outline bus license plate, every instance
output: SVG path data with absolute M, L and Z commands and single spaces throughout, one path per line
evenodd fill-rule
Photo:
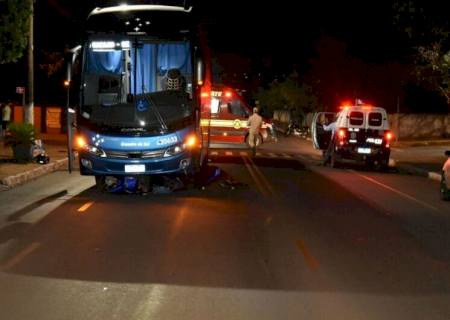
M 138 173 L 145 172 L 145 165 L 143 164 L 137 164 L 133 165 L 125 165 L 125 172 L 130 173 Z
M 369 154 L 371 153 L 371 149 L 369 148 L 358 148 L 357 152 L 361 154 Z

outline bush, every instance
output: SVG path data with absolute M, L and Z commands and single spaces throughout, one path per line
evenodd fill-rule
M 5 145 L 11 146 L 12 148 L 14 159 L 20 162 L 27 162 L 32 160 L 31 148 L 34 141 L 36 132 L 34 126 L 30 124 L 18 123 L 11 123 L 8 127 L 7 134 L 5 138 Z
M 8 125 L 8 129 L 7 134 L 5 138 L 5 145 L 15 146 L 20 145 L 26 145 L 31 146 L 35 140 L 36 132 L 35 128 L 32 124 L 24 123 L 12 123 Z

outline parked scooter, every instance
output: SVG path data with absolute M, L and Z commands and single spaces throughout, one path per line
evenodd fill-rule
M 309 128 L 307 127 L 300 127 L 297 122 L 291 121 L 288 126 L 286 131 L 285 132 L 285 136 L 293 135 L 301 137 L 306 139 L 309 134 Z

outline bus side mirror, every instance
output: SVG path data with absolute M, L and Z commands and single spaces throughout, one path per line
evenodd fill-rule
M 69 50 L 66 58 L 68 62 L 67 63 L 67 67 L 66 78 L 65 83 L 66 81 L 69 85 L 71 83 L 72 77 L 73 67 L 78 56 L 81 51 L 81 46 L 77 46 Z
M 197 84 L 201 86 L 204 82 L 204 65 L 202 60 L 198 60 L 197 65 L 197 69 L 196 74 L 197 72 Z

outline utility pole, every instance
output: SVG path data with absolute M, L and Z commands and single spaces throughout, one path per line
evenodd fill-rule
M 71 116 L 72 111 L 70 107 L 70 90 L 71 80 L 70 82 L 71 74 L 66 81 L 65 80 L 64 85 L 67 89 L 66 102 L 66 115 L 67 131 L 67 135 L 68 157 L 68 170 L 70 175 L 72 173 L 73 161 L 73 155 L 72 138 L 73 140 L 72 133 L 72 114 Z M 71 66 L 69 63 L 68 72 L 68 76 L 70 72 L 71 73 Z
M 30 20 L 29 24 L 28 59 L 28 87 L 26 91 L 27 97 L 26 105 L 23 106 L 24 110 L 24 122 L 27 123 L 34 124 L 34 40 L 34 0 L 29 0 L 30 6 Z
M 400 95 L 398 95 L 397 100 L 397 115 L 396 119 L 397 135 L 396 133 L 395 137 L 397 143 L 399 141 L 400 129 L 400 119 L 399 121 L 400 115 Z

